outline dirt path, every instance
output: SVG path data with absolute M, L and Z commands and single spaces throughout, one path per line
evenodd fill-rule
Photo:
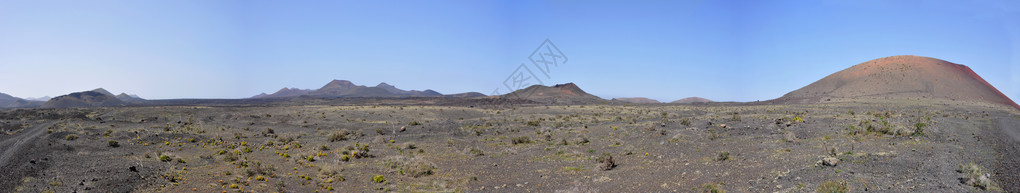
M 1012 117 L 999 116 L 1001 117 L 996 117 L 997 126 L 1003 134 L 998 137 L 999 142 L 996 149 L 1000 154 L 1001 156 L 998 161 L 997 168 L 999 171 L 996 172 L 1000 181 L 1000 185 L 1006 192 L 1020 192 L 1020 174 L 1016 173 L 1020 170 L 1020 160 L 1016 159 L 1020 157 L 1020 121 L 1019 121 Z
M 47 128 L 56 122 L 51 122 L 49 123 L 41 124 L 28 128 L 24 129 L 28 132 L 23 132 L 19 134 L 19 136 L 12 137 L 2 141 L 0 141 L 0 151 L 2 151 L 2 154 L 0 154 L 0 167 L 5 166 L 10 159 L 19 151 L 24 144 L 35 139 L 43 134 Z

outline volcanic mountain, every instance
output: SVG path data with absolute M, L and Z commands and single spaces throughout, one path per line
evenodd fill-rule
M 386 83 L 381 83 L 373 87 L 358 85 L 346 80 L 334 80 L 318 89 L 312 90 L 308 89 L 288 88 L 284 88 L 272 94 L 268 94 L 262 93 L 251 98 L 279 98 L 303 96 L 324 97 L 440 97 L 445 96 L 458 97 L 462 96 L 469 97 L 477 96 L 473 93 L 465 93 L 454 95 L 444 95 L 438 92 L 431 90 L 417 91 L 419 90 L 402 90 Z
M 772 101 L 780 103 L 815 103 L 833 100 L 878 99 L 938 99 L 947 100 L 981 102 L 1008 105 L 1020 110 L 1019 106 L 975 73 L 969 67 L 934 58 L 906 55 L 881 58 L 858 64 L 830 75 L 824 78 Z
M 697 97 L 688 97 L 678 100 L 670 102 L 673 103 L 682 104 L 701 103 L 705 103 L 714 102 L 708 99 Z
M 641 103 L 645 104 L 660 103 L 660 102 L 656 100 L 643 97 L 622 97 L 620 98 L 614 98 L 610 101 L 617 101 L 629 103 Z
M 52 98 L 41 106 L 44 108 L 61 108 L 84 107 L 120 106 L 126 104 L 116 96 L 102 88 L 98 88 L 90 91 L 77 92 Z
M 606 100 L 585 92 L 573 83 L 553 85 L 552 87 L 540 85 L 533 85 L 526 88 L 514 91 L 510 93 L 498 96 L 502 98 L 517 99 L 524 99 L 542 103 L 573 104 L 581 104 L 607 102 Z

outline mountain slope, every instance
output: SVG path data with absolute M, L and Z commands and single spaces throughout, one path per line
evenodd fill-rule
M 440 97 L 445 95 L 432 90 L 417 91 L 419 90 L 405 90 L 399 89 L 392 85 L 385 83 L 381 83 L 373 87 L 369 87 L 361 85 L 356 85 L 348 80 L 333 80 L 320 88 L 314 90 L 308 89 L 288 88 L 284 88 L 272 94 L 267 94 L 263 93 L 250 98 L 280 98 L 304 96 L 323 97 Z
M 688 97 L 678 100 L 670 102 L 673 103 L 681 104 L 700 103 L 705 103 L 714 102 L 708 99 L 697 97 Z
M 135 102 L 144 101 L 146 100 L 136 95 L 124 93 L 122 93 L 115 96 L 118 99 L 125 102 Z
M 585 103 L 597 103 L 606 102 L 606 100 L 590 94 L 582 90 L 576 85 L 573 83 L 565 83 L 552 86 L 534 85 L 528 87 L 524 89 L 517 90 L 510 93 L 498 96 L 502 98 L 513 99 L 524 99 L 542 103 L 570 104 Z
M 19 98 L 9 95 L 2 93 L 0 93 L 0 108 L 26 107 L 33 107 L 38 106 L 42 104 L 42 102 L 38 101 L 32 101 Z
M 52 98 L 41 106 L 44 108 L 62 108 L 85 107 L 123 106 L 125 103 L 109 92 L 104 89 L 100 88 L 89 91 L 77 92 Z
M 854 99 L 937 99 L 981 102 L 1008 105 L 1020 109 L 1018 105 L 984 80 L 968 67 L 938 59 L 926 57 L 905 55 L 882 58 L 865 62 L 835 73 L 802 88 L 791 92 L 773 101 L 780 103 L 815 103 L 833 100 Z

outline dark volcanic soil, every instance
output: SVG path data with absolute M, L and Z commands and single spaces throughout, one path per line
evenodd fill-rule
M 314 105 L 228 106 L 172 106 L 66 109 L 27 109 L 0 111 L 2 158 L 0 192 L 111 192 L 318 192 L 438 192 L 697 192 L 719 190 L 734 192 L 813 192 L 828 188 L 860 192 L 939 192 L 1018 191 L 1018 157 L 1020 114 L 1008 107 L 954 101 L 883 100 L 801 105 L 716 104 L 686 105 L 671 104 L 625 105 L 535 105 L 456 104 L 436 100 L 430 105 L 406 105 L 408 99 L 375 101 L 383 103 L 344 106 Z M 960 181 L 966 175 L 958 170 L 960 165 L 973 163 L 992 180 L 987 186 L 973 186 Z M 614 164 L 599 163 L 603 155 L 612 155 Z M 823 160 L 837 160 L 836 164 L 825 164 Z

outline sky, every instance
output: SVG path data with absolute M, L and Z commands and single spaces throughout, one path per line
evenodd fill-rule
M 182 0 L 176 1 L 22 1 L 0 0 L 0 92 L 19 97 L 55 96 L 102 87 L 114 93 L 126 92 L 150 99 L 193 98 L 243 98 L 288 87 L 316 89 L 335 79 L 348 80 L 360 85 L 374 86 L 382 81 L 406 90 L 432 89 L 445 94 L 466 92 L 505 93 L 510 90 L 504 83 L 516 72 L 529 72 L 544 85 L 573 82 L 586 91 L 603 98 L 646 97 L 666 102 L 694 96 L 720 101 L 756 101 L 776 98 L 835 72 L 869 60 L 896 55 L 928 56 L 966 65 L 1012 99 L 1020 99 L 1020 1 L 917 1 L 834 1 L 582 1 L 564 0 L 542 1 L 515 0 L 497 1 L 229 1 Z M 548 48 L 548 39 L 566 60 L 547 66 L 545 74 L 530 60 L 537 48 Z

